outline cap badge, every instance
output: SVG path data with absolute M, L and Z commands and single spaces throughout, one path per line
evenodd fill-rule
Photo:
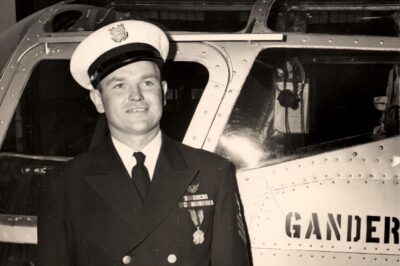
M 127 39 L 128 37 L 128 33 L 125 28 L 123 23 L 120 24 L 115 27 L 111 27 L 113 28 L 109 29 L 111 36 L 112 40 L 119 43 Z

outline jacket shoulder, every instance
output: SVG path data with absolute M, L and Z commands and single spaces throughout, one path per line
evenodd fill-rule
M 182 143 L 172 140 L 174 144 L 178 147 L 186 159 L 190 161 L 191 163 L 203 165 L 205 164 L 211 167 L 212 166 L 214 166 L 227 165 L 231 163 L 226 159 L 217 154 L 204 150 L 192 147 Z
M 98 157 L 103 151 L 101 151 L 101 146 L 99 146 L 78 155 L 64 164 L 57 168 L 54 173 L 61 176 L 66 175 L 71 176 L 69 177 L 77 176 L 79 176 L 74 173 L 79 173 L 80 175 L 90 171 L 93 167 L 93 165 L 96 161 Z

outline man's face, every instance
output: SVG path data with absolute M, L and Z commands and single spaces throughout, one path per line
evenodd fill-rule
M 148 61 L 139 61 L 127 65 L 120 68 L 111 73 L 100 82 L 101 90 L 92 90 L 90 94 L 92 100 L 95 105 L 98 112 L 106 114 L 110 130 L 113 136 L 122 140 L 125 136 L 131 136 L 133 135 L 140 136 L 156 134 L 159 129 L 159 124 L 162 114 L 163 100 L 167 90 L 167 85 L 165 81 L 161 82 L 160 72 L 158 67 L 155 63 Z

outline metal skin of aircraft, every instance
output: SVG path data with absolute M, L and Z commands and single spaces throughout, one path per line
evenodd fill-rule
M 65 69 L 75 48 L 92 31 L 112 21 L 134 18 L 146 19 L 166 26 L 173 50 L 169 57 L 170 62 L 178 62 L 178 70 L 195 69 L 189 74 L 174 76 L 175 68 L 169 73 L 173 83 L 186 76 L 191 85 L 176 85 L 167 96 L 166 119 L 185 116 L 179 139 L 188 145 L 217 153 L 234 162 L 253 265 L 257 266 L 342 265 L 400 265 L 400 138 L 399 134 L 400 92 L 400 3 L 388 1 L 331 1 L 327 3 L 315 1 L 237 1 L 229 5 L 223 1 L 184 1 L 178 4 L 150 1 L 133 2 L 119 0 L 99 5 L 84 0 L 61 2 L 26 18 L 0 36 L 0 137 L 2 145 L 0 153 L 0 260 L 2 265 L 21 265 L 29 260 L 33 265 L 36 236 L 35 195 L 19 198 L 36 189 L 34 181 L 86 149 L 94 133 L 87 133 L 87 141 L 81 145 L 77 140 L 83 139 L 77 129 L 76 139 L 70 140 L 64 119 L 80 124 L 81 107 L 59 119 L 63 125 L 57 136 L 50 121 L 57 121 L 56 115 L 44 108 L 64 99 L 69 99 L 66 109 L 81 96 L 82 106 L 90 105 L 84 90 L 79 90 Z M 72 97 L 68 91 L 49 92 L 61 85 L 77 88 Z M 51 141 L 70 141 L 61 151 Z M 32 126 L 42 115 L 48 118 L 37 128 Z M 83 129 L 88 123 L 96 125 L 97 117 L 81 123 Z M 24 201 L 29 201 L 28 207 L 14 207 Z M 41 105 L 33 103 L 38 97 L 43 97 Z M 224 14 L 237 14 L 225 21 Z M 191 91 L 183 99 L 183 88 Z M 39 89 L 38 96 L 28 92 Z M 390 23 L 392 31 L 382 26 Z M 191 109 L 190 118 L 184 110 Z M 189 101 L 192 105 L 182 110 Z M 72 151 L 75 144 L 82 146 Z

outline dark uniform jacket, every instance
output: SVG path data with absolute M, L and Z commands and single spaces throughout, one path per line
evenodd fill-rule
M 191 148 L 163 136 L 161 149 L 149 191 L 145 200 L 141 199 L 109 137 L 95 148 L 69 162 L 46 180 L 46 186 L 40 206 L 38 222 L 38 266 L 55 266 L 72 265 L 77 266 L 126 265 L 144 265 L 227 266 L 248 266 L 248 257 L 239 207 L 235 192 L 234 178 L 229 163 L 218 156 L 208 152 Z M 193 233 L 197 230 L 196 223 L 204 234 L 204 242 L 196 245 L 193 240 Z M 193 207 L 193 200 L 203 206 Z

